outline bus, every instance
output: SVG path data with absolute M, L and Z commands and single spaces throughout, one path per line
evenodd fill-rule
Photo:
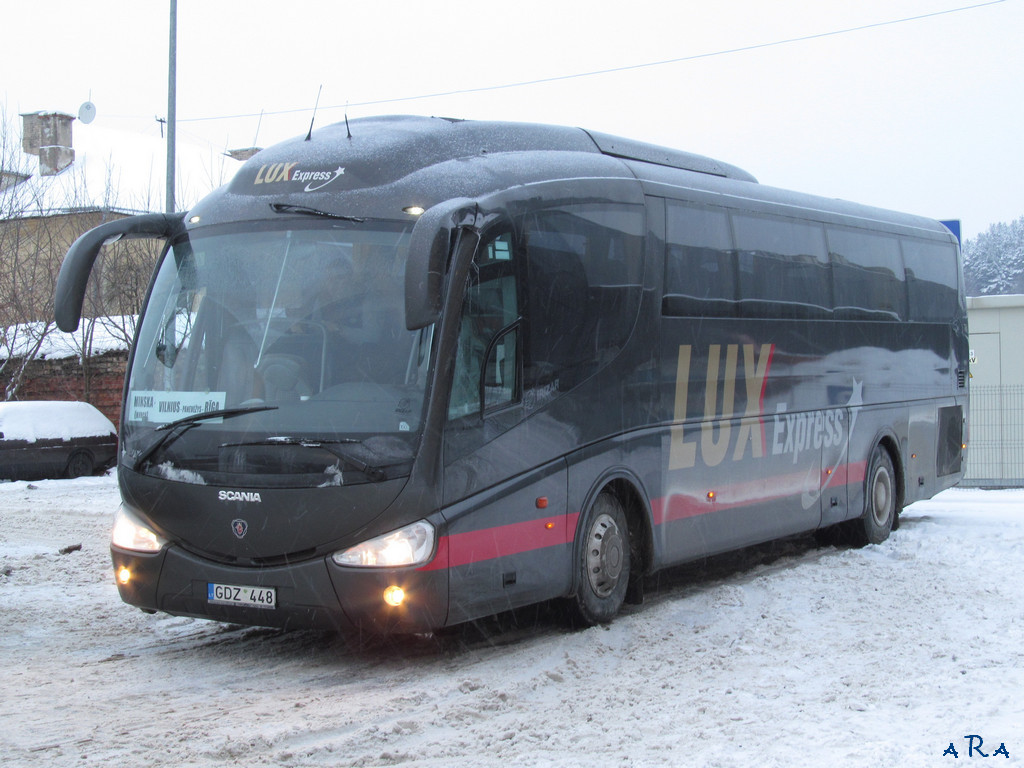
M 111 552 L 120 597 L 143 610 L 243 624 L 381 634 L 429 632 L 543 601 L 561 600 L 579 625 L 609 622 L 627 602 L 641 602 L 645 577 L 669 566 L 801 533 L 829 529 L 863 545 L 886 540 L 903 506 L 956 484 L 962 478 L 968 405 L 968 334 L 961 263 L 956 239 L 938 221 L 764 186 L 740 168 L 702 156 L 577 128 L 398 116 L 351 120 L 263 150 L 243 164 L 231 181 L 183 213 L 142 215 L 106 223 L 82 235 L 69 249 L 56 284 L 55 317 L 65 332 L 77 327 L 88 277 L 104 243 L 125 237 L 166 240 L 142 310 L 126 373 L 117 472 L 122 502 L 114 519 Z

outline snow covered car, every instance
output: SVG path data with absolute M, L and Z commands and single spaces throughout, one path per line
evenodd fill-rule
M 83 402 L 57 401 L 0 402 L 0 479 L 19 480 L 85 476 L 104 470 L 113 464 L 117 448 L 117 435 L 113 423 L 93 406 Z

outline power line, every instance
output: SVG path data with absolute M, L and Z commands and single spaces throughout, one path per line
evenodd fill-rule
M 426 94 L 388 98 L 323 107 L 324 111 L 395 103 L 517 88 L 656 67 L 758 50 L 859 32 L 973 10 L 1002 3 L 1007 0 L 989 0 L 980 3 L 906 17 L 784 39 L 663 60 L 535 79 L 495 85 L 435 92 Z M 177 122 L 197 122 L 291 114 L 309 111 L 308 107 L 291 109 L 195 118 L 179 118 Z

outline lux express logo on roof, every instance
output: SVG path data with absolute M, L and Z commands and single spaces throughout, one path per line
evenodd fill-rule
M 345 167 L 339 167 L 333 170 L 310 170 L 298 168 L 298 162 L 263 164 L 257 173 L 253 183 L 255 185 L 280 183 L 284 182 L 305 183 L 303 191 L 308 192 L 316 191 L 325 187 L 345 173 Z

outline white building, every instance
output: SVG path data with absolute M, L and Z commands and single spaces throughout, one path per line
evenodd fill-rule
M 969 445 L 965 484 L 988 486 L 1024 486 L 1024 330 L 1024 295 L 998 295 L 967 298 L 971 354 L 971 403 L 969 425 Z

